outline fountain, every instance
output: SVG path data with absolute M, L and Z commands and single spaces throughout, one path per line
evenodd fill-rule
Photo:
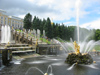
M 33 33 L 35 40 L 36 38 L 36 31 L 37 30 L 33 29 Z
M 36 67 L 33 67 L 29 68 L 25 74 L 25 75 L 29 75 L 28 74 L 31 69 L 35 69 L 39 71 L 42 75 L 54 75 L 52 72 L 52 67 L 53 66 L 49 65 L 46 72 L 45 73 L 40 69 Z M 50 74 L 48 71 L 50 68 Z
M 76 6 L 75 4 L 76 8 L 76 18 L 77 32 L 77 39 L 78 45 L 75 40 L 73 44 L 74 44 L 74 52 L 68 54 L 68 56 L 65 61 L 66 63 L 71 64 L 76 64 L 74 63 L 79 64 L 92 64 L 93 63 L 93 59 L 92 58 L 89 54 L 88 52 L 92 49 L 92 48 L 93 46 L 94 47 L 95 44 L 92 44 L 95 42 L 93 40 L 88 42 L 87 46 L 86 44 L 85 46 L 86 42 L 87 36 L 84 42 L 83 40 L 83 43 L 80 44 L 79 30 L 79 9 L 81 0 L 80 2 L 80 0 L 76 0 Z M 82 45 L 81 46 L 81 50 L 80 51 L 80 46 L 78 44 Z M 90 49 L 89 46 L 91 46 L 92 46 Z M 86 49 L 85 47 L 86 45 Z
M 41 30 L 37 29 L 37 38 L 40 39 L 40 31 Z
M 76 42 L 75 40 L 74 42 L 74 46 L 75 52 L 71 53 L 68 54 L 68 57 L 67 57 L 65 62 L 69 64 L 75 64 L 73 63 L 80 64 L 92 64 L 93 62 L 93 60 L 91 56 L 87 53 L 80 53 L 80 47 Z
M 43 30 L 43 36 L 45 39 L 45 30 Z
M 64 54 L 60 56 L 59 55 L 55 56 L 51 56 L 45 57 L 43 56 L 37 57 L 26 59 L 20 63 L 20 61 L 17 62 L 17 65 L 19 65 L 15 67 L 14 65 L 13 69 L 11 66 L 11 73 L 10 73 L 10 68 L 8 68 L 9 70 L 4 71 L 3 70 L 1 74 L 3 74 L 5 72 L 9 71 L 8 74 L 12 74 L 13 75 L 16 73 L 18 73 L 18 75 L 23 75 L 19 73 L 21 72 L 26 74 L 24 75 L 33 75 L 31 74 L 37 75 L 95 75 L 95 74 L 99 75 L 100 73 L 100 62 L 98 65 L 98 63 L 96 64 L 94 60 L 93 62 L 93 59 L 89 53 L 93 48 L 96 44 L 100 44 L 100 41 L 96 41 L 96 42 L 93 40 L 91 40 L 87 42 L 88 36 L 86 36 L 85 40 L 82 42 L 80 42 L 79 35 L 79 26 L 77 27 L 78 31 L 77 34 L 78 38 L 76 43 L 76 41 L 72 42 L 74 41 L 71 39 L 71 43 L 67 42 L 62 43 L 55 39 L 53 39 L 53 42 L 57 42 L 56 43 L 61 45 L 64 50 L 62 50 L 65 54 L 64 56 Z M 95 61 L 99 62 L 100 57 L 99 57 L 95 59 L 97 60 Z M 35 37 L 36 39 L 36 31 L 34 30 L 33 29 Z M 79 19 L 77 16 L 77 24 L 78 26 Z M 70 67 L 69 67 L 68 63 L 69 64 L 73 65 Z M 52 67 L 51 65 L 53 65 L 53 73 L 52 71 Z M 47 69 L 47 70 L 45 73 L 45 66 Z M 67 55 L 65 52 L 69 53 L 68 56 Z M 50 70 L 50 74 L 48 72 L 49 68 Z M 39 71 L 37 72 L 33 71 L 35 70 Z M 37 34 L 38 32 L 37 36 L 40 32 L 38 31 Z M 67 47 L 70 46 L 71 48 L 71 49 Z M 50 65 L 49 64 L 48 69 L 47 66 L 49 63 Z M 16 71 L 13 73 L 12 70 Z M 95 66 L 97 65 L 98 67 Z M 96 69 L 98 70 L 93 70 Z M 80 0 L 76 0 L 78 1 Z M 78 5 L 77 7 L 79 7 Z M 65 57 L 67 56 L 67 58 Z M 68 64 L 66 64 L 67 62 Z M 66 69 L 67 67 L 67 71 Z M 32 73 L 31 71 L 32 69 Z M 38 42 L 38 39 L 37 40 Z M 36 44 L 37 46 L 37 43 Z M 79 65 L 76 65 L 77 64 Z M 75 65 L 77 66 L 74 66 Z M 72 71 L 69 71 L 70 70 Z M 40 74 L 37 74 L 38 73 Z
M 11 37 L 11 33 L 10 26 L 8 25 L 4 25 L 6 26 L 1 26 L 1 43 L 6 43 L 10 42 Z

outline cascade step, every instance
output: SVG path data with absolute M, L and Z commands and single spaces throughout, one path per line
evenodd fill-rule
M 31 52 L 35 52 L 35 50 L 25 50 L 23 51 L 12 51 L 12 53 L 24 53 Z
M 23 50 L 32 49 L 32 47 L 10 47 L 8 48 L 13 49 L 13 51 L 19 50 Z
M 28 44 L 11 44 L 6 47 L 17 47 L 24 46 L 28 46 Z

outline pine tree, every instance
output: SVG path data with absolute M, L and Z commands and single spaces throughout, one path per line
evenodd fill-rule
M 47 20 L 44 26 L 44 28 L 46 32 L 46 36 L 49 38 L 53 38 L 52 32 L 52 28 L 50 19 L 48 17 Z
M 35 29 L 36 29 L 36 16 L 34 16 L 34 18 L 32 22 L 32 28 Z
M 32 25 L 31 21 L 32 23 L 32 15 L 29 13 L 25 15 L 27 16 L 24 17 L 24 28 L 28 30 L 29 29 L 31 29 Z

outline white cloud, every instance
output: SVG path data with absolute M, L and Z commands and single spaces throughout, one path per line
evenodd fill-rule
M 76 22 L 63 22 L 63 24 L 69 26 L 67 25 L 75 26 L 76 24 Z
M 34 0 L 26 0 L 33 3 L 36 1 Z
M 22 18 L 23 20 L 26 14 L 23 15 L 19 15 L 18 17 Z
M 76 13 L 75 4 L 76 0 L 27 0 L 30 2 L 34 2 L 32 3 L 40 6 L 44 6 L 44 5 L 48 7 L 53 10 L 55 11 L 45 13 L 43 14 L 42 14 L 37 15 L 41 17 L 42 16 L 44 17 L 42 18 L 49 17 L 51 18 L 51 17 L 55 20 L 68 20 L 72 18 L 76 18 Z M 85 15 L 90 14 L 83 9 L 85 8 L 81 9 L 83 6 L 84 8 L 84 3 L 83 5 L 84 1 L 83 3 L 84 0 L 80 0 L 80 10 L 79 15 L 80 17 L 84 17 Z
M 80 27 L 90 29 L 100 29 L 100 18 L 96 20 L 91 22 L 80 25 Z
M 19 0 L 21 1 L 17 0 L 1 0 L 0 3 L 1 7 L 0 7 L 1 9 L 5 9 L 11 16 L 11 14 L 14 15 L 19 15 L 19 17 L 24 18 L 24 15 L 28 13 L 32 14 L 32 16 L 37 16 L 42 19 L 42 18 L 46 18 L 49 17 L 54 19 L 52 20 L 59 21 L 62 23 L 61 21 L 66 20 L 70 20 L 72 18 L 76 18 L 76 13 L 75 4 L 76 0 Z M 78 3 L 80 3 L 79 7 L 80 7 L 79 13 L 79 17 L 81 18 L 85 17 L 89 14 L 91 13 L 89 11 L 88 13 L 85 9 L 88 7 L 93 6 L 91 5 L 95 2 L 98 2 L 99 4 L 100 0 L 79 0 L 82 1 Z M 72 24 L 71 22 L 70 24 Z

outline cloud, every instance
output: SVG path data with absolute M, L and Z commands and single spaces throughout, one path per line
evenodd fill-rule
M 51 12 L 56 11 L 54 10 L 53 9 L 48 7 L 49 6 L 45 5 L 40 6 L 36 4 L 38 3 L 32 3 L 26 0 L 1 0 L 0 3 L 0 7 L 1 5 L 0 9 L 2 9 L 6 11 L 8 11 L 6 12 L 10 15 L 21 15 L 25 14 L 29 12 L 33 14 L 35 13 L 39 13 L 39 14 L 43 13 L 44 14 L 48 12 L 50 13 Z
M 85 28 L 92 29 L 100 29 L 100 18 L 96 20 L 88 23 L 83 24 L 79 27 Z
M 34 16 L 36 15 L 37 16 L 42 19 L 42 18 L 46 18 L 48 17 L 53 18 L 53 20 L 57 21 L 61 20 L 60 21 L 66 20 L 70 20 L 72 18 L 76 18 L 76 13 L 75 4 L 76 0 L 0 0 L 0 9 L 2 9 L 6 11 L 7 11 L 8 15 L 18 16 L 22 18 L 24 18 L 24 16 L 28 13 L 32 14 Z M 100 0 L 79 0 L 81 1 L 79 13 L 79 17 L 82 18 L 89 14 L 90 14 L 90 12 L 85 10 L 86 8 L 91 7 L 93 3 L 98 2 L 98 4 Z

